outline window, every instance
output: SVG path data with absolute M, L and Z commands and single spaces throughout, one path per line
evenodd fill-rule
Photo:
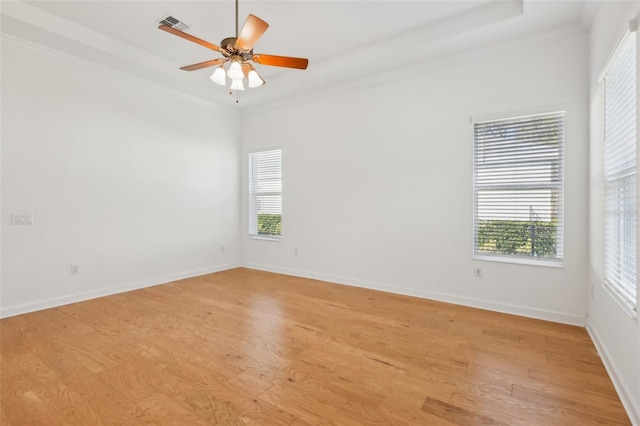
M 280 239 L 282 231 L 281 217 L 282 213 L 282 149 L 249 153 L 249 209 L 249 236 L 273 239 Z
M 637 76 L 636 69 L 636 34 L 630 31 L 624 39 L 606 68 L 601 80 L 605 83 L 605 126 L 604 149 L 605 209 L 605 284 L 634 311 L 637 303 L 636 299 L 637 243 L 636 238 L 637 202 L 636 182 L 637 166 L 636 148 L 637 144 L 636 110 L 637 106 L 636 93 Z
M 474 123 L 474 254 L 476 258 L 539 264 L 559 265 L 563 256 L 563 227 L 562 214 L 564 112 L 547 113 Z

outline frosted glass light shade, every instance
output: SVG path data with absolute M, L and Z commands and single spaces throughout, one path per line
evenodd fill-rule
M 260 86 L 264 84 L 264 81 L 257 72 L 253 68 L 248 74 L 248 87 L 251 88 L 255 88 Z
M 241 65 L 238 61 L 232 61 L 229 69 L 227 73 L 228 77 L 233 80 L 236 81 L 240 81 L 244 78 L 244 74 L 242 70 Z
M 230 87 L 231 90 L 235 90 L 244 91 L 245 89 L 242 80 L 236 80 L 234 79 Z
M 215 83 L 222 86 L 226 85 L 226 74 L 224 69 L 222 65 L 216 69 L 216 71 L 211 75 L 210 79 Z

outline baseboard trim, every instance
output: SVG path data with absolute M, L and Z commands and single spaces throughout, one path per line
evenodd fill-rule
M 168 283 L 174 281 L 203 275 L 222 271 L 239 267 L 240 263 L 230 263 L 226 264 L 213 266 L 149 279 L 83 292 L 28 303 L 24 304 L 0 308 L 0 318 L 5 318 L 18 315 L 61 306 L 69 304 L 130 291 Z
M 640 426 L 640 401 L 635 401 L 631 393 L 625 384 L 620 378 L 619 369 L 600 338 L 598 333 L 587 320 L 586 329 L 594 344 L 601 359 L 624 407 L 630 419 L 633 426 Z
M 505 304 L 488 300 L 465 297 L 447 293 L 427 291 L 375 282 L 359 280 L 350 278 L 329 275 L 294 269 L 249 263 L 242 263 L 243 267 L 253 269 L 319 280 L 334 283 L 411 296 L 487 310 L 537 319 L 584 327 L 586 323 L 586 316 L 577 315 L 510 304 Z

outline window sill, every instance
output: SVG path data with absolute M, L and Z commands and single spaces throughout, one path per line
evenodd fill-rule
M 282 237 L 280 236 L 253 235 L 249 235 L 249 238 L 255 240 L 262 240 L 280 242 L 282 241 Z
M 473 256 L 473 260 L 487 261 L 505 263 L 519 264 L 524 265 L 545 267 L 556 268 L 564 268 L 563 261 L 562 259 L 554 260 L 550 259 L 517 257 L 493 255 L 479 255 L 477 254 Z

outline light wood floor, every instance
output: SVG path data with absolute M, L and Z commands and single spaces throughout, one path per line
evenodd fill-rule
M 0 425 L 296 425 L 334 424 L 339 425 L 629 425 L 628 419 L 585 329 L 413 298 L 244 269 L 238 269 L 0 320 L 1 398 Z

